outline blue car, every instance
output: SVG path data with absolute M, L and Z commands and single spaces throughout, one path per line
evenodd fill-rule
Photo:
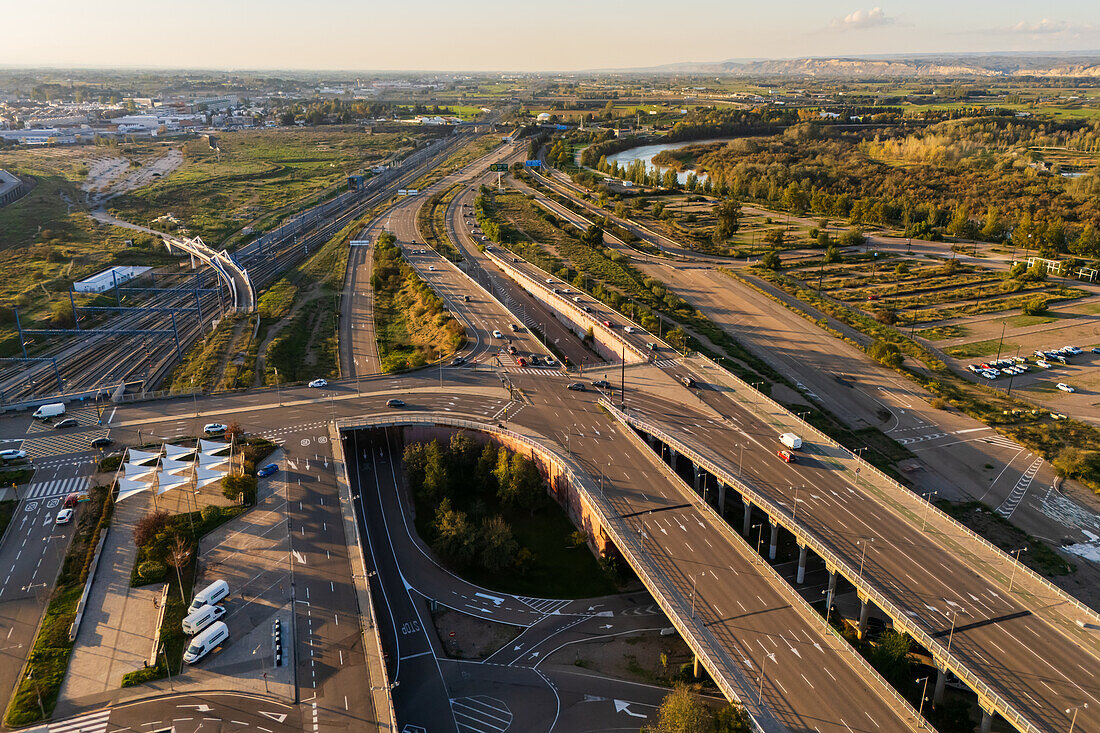
M 272 463 L 264 466 L 260 468 L 257 472 L 257 476 L 261 477 L 265 477 L 275 473 L 279 470 L 278 464 Z

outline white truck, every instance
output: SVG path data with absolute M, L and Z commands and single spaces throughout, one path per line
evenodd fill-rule
M 64 403 L 53 403 L 41 405 L 33 414 L 34 419 L 42 420 L 63 415 L 66 411 Z
M 797 434 L 787 432 L 780 435 L 779 438 L 780 442 L 789 449 L 796 450 L 802 446 L 802 440 Z

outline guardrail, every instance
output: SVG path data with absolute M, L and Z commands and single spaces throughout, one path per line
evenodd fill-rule
M 931 652 L 936 659 L 965 682 L 981 697 L 991 702 L 999 714 L 1025 733 L 1040 733 L 1040 729 L 1023 716 L 1016 708 L 968 669 L 942 644 L 910 620 L 907 614 L 867 581 L 854 565 L 828 547 L 815 535 L 804 529 L 791 512 L 781 505 L 768 498 L 723 468 L 717 461 L 703 454 L 704 448 L 692 448 L 685 440 L 673 436 L 658 425 L 637 416 L 625 413 L 602 399 L 600 404 L 629 429 L 636 426 L 672 446 L 698 465 L 705 467 L 726 485 L 737 488 L 741 494 L 766 511 L 771 518 L 777 520 L 831 566 L 842 572 L 862 596 L 870 599 L 893 619 L 896 627 L 909 634 L 919 643 Z
M 602 498 L 591 479 L 571 460 L 562 456 L 534 438 L 499 426 L 458 417 L 430 413 L 406 414 L 399 415 L 388 414 L 336 419 L 337 431 L 372 428 L 426 425 L 462 428 L 504 437 L 538 452 L 566 478 L 594 513 L 621 553 L 626 557 L 660 605 L 668 611 L 669 618 L 682 636 L 692 642 L 692 647 L 727 699 L 738 702 L 749 711 L 756 733 L 770 733 L 785 730 L 774 719 L 766 720 L 769 726 L 765 727 L 757 720 L 763 717 L 761 707 L 749 696 L 745 700 L 728 680 L 740 677 L 739 668 L 705 626 L 684 623 L 681 618 L 690 618 L 690 609 L 680 593 L 665 579 L 656 577 L 648 571 L 642 557 L 645 553 L 644 537 L 638 538 L 636 533 Z
M 854 461 L 861 470 L 856 475 L 857 484 L 863 471 L 875 476 L 878 481 L 885 484 L 901 501 L 915 505 L 914 515 L 935 519 L 947 525 L 965 539 L 976 544 L 983 550 L 995 552 L 998 560 L 1010 562 L 1015 568 L 1017 586 L 1025 579 L 1038 584 L 1050 593 L 1057 601 L 1071 605 L 1085 617 L 1084 623 L 1100 626 L 1100 614 L 1077 599 L 1069 595 L 1042 576 L 947 514 L 923 497 L 915 493 L 868 462 L 852 452 L 803 419 L 793 414 L 789 410 L 704 355 L 698 354 L 689 358 L 700 360 L 743 388 L 752 392 L 768 403 L 783 417 L 796 422 L 801 428 L 814 434 L 816 439 L 848 454 L 849 459 Z

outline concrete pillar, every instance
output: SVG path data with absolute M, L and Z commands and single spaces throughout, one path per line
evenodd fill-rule
M 932 701 L 937 705 L 942 703 L 947 675 L 946 670 L 942 668 L 937 668 L 937 674 Z
M 726 486 L 722 483 L 718 481 L 718 491 L 717 506 L 719 515 L 724 517 L 725 494 L 726 490 Z
M 835 595 L 836 587 L 837 574 L 835 570 L 827 567 L 829 580 L 826 595 L 826 619 L 828 620 L 830 616 L 830 610 L 832 606 Z
M 979 729 L 980 733 L 991 733 L 992 717 L 991 713 L 983 708 L 982 711 L 982 718 Z
M 769 560 L 776 560 L 779 529 L 778 523 L 772 520 L 771 525 L 771 531 L 769 549 Z
M 870 605 L 869 599 L 861 598 L 860 599 L 861 604 L 860 608 L 859 625 L 859 639 L 863 638 L 868 628 L 868 624 Z
M 797 567 L 796 583 L 801 584 L 804 582 L 807 556 L 807 547 L 804 545 L 800 545 L 799 549 L 798 568 Z
M 670 458 L 670 465 L 674 472 L 678 467 L 678 454 L 676 450 L 670 446 L 669 448 Z
M 698 495 L 701 489 L 702 469 L 696 465 L 693 472 L 694 476 L 694 490 Z
M 748 540 L 751 529 L 752 505 L 750 500 L 746 498 L 743 499 L 744 509 L 743 536 Z
M 697 680 L 700 676 L 699 671 L 699 657 L 696 655 L 694 655 L 693 666 L 693 675 Z

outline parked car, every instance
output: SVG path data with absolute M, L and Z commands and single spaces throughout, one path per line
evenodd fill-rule
M 17 449 L 6 449 L 1 451 L 0 452 L 0 459 L 6 462 L 12 462 L 26 459 L 27 455 L 26 451 Z
M 328 386 L 327 380 L 320 378 L 312 380 L 307 385 L 312 388 L 322 388 Z
M 55 428 L 60 429 L 69 428 L 78 426 L 78 421 L 74 418 L 65 418 L 54 425 Z
M 1067 384 L 1063 383 L 1059 383 L 1056 385 L 1059 390 L 1069 393 L 1075 392 L 1076 390 L 1075 388 Z
M 55 519 L 55 523 L 59 525 L 67 524 L 71 522 L 74 513 L 74 509 L 69 507 L 63 507 L 58 513 Z
M 392 398 L 387 401 L 386 406 L 393 408 L 400 408 L 406 406 L 403 400 L 395 398 Z
M 278 465 L 274 463 L 270 463 L 260 468 L 257 472 L 257 477 L 265 477 L 273 474 L 278 471 Z

